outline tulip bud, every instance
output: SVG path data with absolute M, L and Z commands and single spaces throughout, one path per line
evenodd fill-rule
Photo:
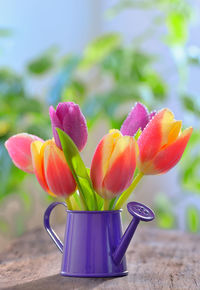
M 65 159 L 63 151 L 58 148 L 53 140 L 49 140 L 44 143 L 39 142 L 41 141 L 36 141 L 31 144 L 31 149 L 34 171 L 36 176 L 42 188 L 50 194 L 55 196 L 67 196 L 75 192 L 76 187 L 76 183 Z
M 134 136 L 135 134 L 139 129 L 144 130 L 144 129 L 148 123 L 156 113 L 155 111 L 149 114 L 147 108 L 142 104 L 138 102 L 135 105 L 123 123 L 120 130 L 123 135 Z
M 112 130 L 109 134 L 105 135 L 98 145 L 92 161 L 91 170 L 91 178 L 94 188 L 99 195 L 106 199 L 111 199 L 115 196 L 121 193 L 131 184 L 136 165 L 136 143 L 133 137 L 128 136 L 124 136 L 117 130 Z
M 73 103 L 74 102 L 65 102 L 63 103 L 59 103 L 55 111 L 53 107 L 51 105 L 49 111 L 52 126 L 53 134 L 55 141 L 56 145 L 61 149 L 62 149 L 58 134 L 55 128 L 59 128 L 69 135 L 76 145 L 81 152 L 86 144 L 88 135 L 87 128 L 87 126 L 85 118 L 80 109 L 78 105 Z
M 157 113 L 154 117 L 148 124 L 140 136 L 138 140 L 139 151 L 138 166 L 139 170 L 144 174 L 148 175 L 165 173 L 175 166 L 178 163 L 182 156 L 192 133 L 193 128 L 188 128 L 181 132 L 181 121 L 176 121 L 172 112 L 167 109 L 163 109 Z

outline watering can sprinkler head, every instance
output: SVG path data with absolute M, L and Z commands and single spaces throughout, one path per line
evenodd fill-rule
M 128 202 L 127 208 L 129 212 L 135 219 L 135 220 L 149 222 L 147 221 L 152 221 L 155 217 L 155 215 L 153 211 L 149 208 L 143 204 L 136 202 L 130 202 L 129 204 Z
M 113 259 L 116 264 L 118 264 L 121 262 L 124 255 L 133 236 L 138 225 L 140 221 L 144 221 L 146 222 L 151 221 L 155 218 L 155 214 L 154 213 L 151 209 L 144 205 L 140 203 L 136 202 L 132 202 L 128 203 L 127 208 L 129 212 L 133 217 L 133 218 L 125 232 L 121 239 L 119 244 L 114 253 L 113 254 Z

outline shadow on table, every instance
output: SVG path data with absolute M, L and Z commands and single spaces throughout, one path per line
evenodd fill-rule
M 45 290 L 74 289 L 78 289 L 82 290 L 87 289 L 93 289 L 97 287 L 102 287 L 99 289 L 104 289 L 103 283 L 108 281 L 112 284 L 111 280 L 115 280 L 116 282 L 116 278 L 85 278 L 63 277 L 59 275 L 55 275 L 50 277 L 40 279 L 34 282 L 30 282 L 16 286 L 5 288 L 3 289 L 18 290 L 35 290 L 33 289 L 41 290 Z

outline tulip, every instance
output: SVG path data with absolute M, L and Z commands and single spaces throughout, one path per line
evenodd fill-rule
M 134 136 L 136 132 L 140 129 L 143 131 L 146 126 L 156 113 L 155 111 L 148 113 L 148 111 L 146 107 L 142 104 L 138 102 L 135 105 L 132 109 L 128 116 L 123 123 L 120 130 L 123 135 Z
M 94 188 L 98 194 L 102 196 L 105 200 L 111 199 L 122 192 L 131 184 L 136 165 L 136 142 L 133 137 L 127 136 L 123 136 L 119 130 L 111 130 L 109 134 L 105 135 L 98 145 L 92 161 L 91 170 L 91 178 Z
M 167 109 L 163 109 L 157 113 L 154 117 L 148 124 L 140 136 L 138 140 L 139 151 L 138 166 L 139 169 L 142 174 L 149 175 L 165 173 L 177 164 L 181 158 L 192 133 L 192 127 L 188 128 L 181 132 L 181 121 L 176 121 L 172 112 Z
M 15 166 L 24 171 L 28 173 L 34 173 L 33 164 L 32 166 L 31 147 L 31 143 L 37 140 L 38 140 L 42 143 L 44 141 L 38 137 L 37 136 L 25 133 L 21 133 L 11 137 L 5 142 L 5 146 Z
M 53 107 L 54 106 L 50 106 L 49 111 L 52 127 L 53 134 L 55 141 L 56 145 L 61 149 L 62 149 L 58 134 L 55 128 L 59 128 L 69 135 L 76 145 L 78 147 L 79 151 L 82 151 L 86 144 L 88 135 L 87 128 L 87 126 L 85 118 L 80 109 L 78 105 L 73 103 L 74 102 L 66 102 L 62 103 L 59 103 L 56 109 L 56 112 Z
M 72 174 L 65 159 L 63 151 L 58 148 L 53 140 L 49 140 L 44 143 L 40 142 L 41 141 L 36 141 L 31 144 L 31 149 L 33 165 L 35 174 L 42 188 L 50 194 L 58 196 L 68 196 L 74 192 L 76 188 L 76 183 Z

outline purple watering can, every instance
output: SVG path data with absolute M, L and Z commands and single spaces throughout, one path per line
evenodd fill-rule
M 51 227 L 49 221 L 50 214 L 54 207 L 60 204 L 67 206 L 63 203 L 53 202 L 47 209 L 44 215 L 44 225 L 48 233 L 58 248 L 63 254 L 62 258 L 61 275 L 65 276 L 84 277 L 106 277 L 123 276 L 128 274 L 126 263 L 125 253 L 140 220 L 145 221 L 152 221 L 155 217 L 153 211 L 144 205 L 136 202 L 130 202 L 127 206 L 129 212 L 133 217 L 133 218 L 125 232 L 122 236 L 121 210 L 105 211 L 74 211 L 66 210 L 67 214 L 67 220 L 65 232 L 64 245 L 63 244 Z

